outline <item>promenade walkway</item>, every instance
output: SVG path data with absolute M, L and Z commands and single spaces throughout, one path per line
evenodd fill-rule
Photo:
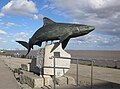
M 0 89 L 20 89 L 19 85 L 17 83 L 11 70 L 5 65 L 4 61 L 0 59 Z

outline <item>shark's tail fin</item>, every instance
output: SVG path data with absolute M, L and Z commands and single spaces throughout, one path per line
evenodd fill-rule
M 15 41 L 17 42 L 23 46 L 28 49 L 29 47 L 28 43 L 24 41 Z

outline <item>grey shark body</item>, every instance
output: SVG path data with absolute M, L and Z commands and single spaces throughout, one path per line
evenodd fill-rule
M 36 45 L 41 46 L 42 42 L 46 41 L 50 41 L 59 40 L 59 42 L 55 43 L 55 44 L 52 50 L 51 51 L 51 52 L 55 50 L 60 44 L 61 43 L 62 43 L 62 47 L 63 49 L 65 48 L 67 44 L 70 39 L 71 38 L 72 38 L 85 35 L 94 30 L 96 28 L 93 26 L 78 24 L 63 23 L 59 23 L 55 22 L 50 19 L 46 17 L 44 17 L 43 20 L 44 21 L 44 25 L 36 31 L 32 37 L 30 38 L 28 43 L 23 41 L 15 41 L 19 43 L 28 49 L 28 53 L 26 55 L 30 52 L 31 48 L 33 48 L 33 45 Z

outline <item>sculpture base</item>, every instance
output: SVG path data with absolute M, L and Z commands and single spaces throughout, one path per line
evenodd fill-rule
M 45 48 L 43 48 L 39 49 L 37 53 L 37 57 L 36 59 L 32 59 L 31 63 L 30 64 L 30 71 L 31 71 L 38 74 L 43 75 L 54 75 L 54 59 L 50 57 L 53 57 L 51 56 L 64 57 L 69 57 L 70 59 L 71 55 L 67 53 L 67 52 L 62 49 L 61 45 L 56 48 L 53 52 L 50 52 L 54 45 L 54 44 L 50 45 L 45 46 Z M 72 61 L 68 59 L 64 59 L 56 58 L 55 65 L 56 68 L 55 69 L 56 73 L 55 73 L 58 77 L 63 75 L 69 70 L 70 66 L 70 61 Z

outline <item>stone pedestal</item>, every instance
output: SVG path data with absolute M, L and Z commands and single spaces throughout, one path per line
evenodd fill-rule
M 20 82 L 26 84 L 27 84 L 33 88 L 42 87 L 46 86 L 53 85 L 53 78 L 52 80 L 51 75 L 54 75 L 54 58 L 52 58 L 53 56 L 62 57 L 69 57 L 70 59 L 71 55 L 67 53 L 67 52 L 62 49 L 61 45 L 60 45 L 52 52 L 50 52 L 54 46 L 54 44 L 50 45 L 48 45 L 43 48 L 39 49 L 37 53 L 37 58 L 32 59 L 31 63 L 24 65 L 26 64 L 22 64 L 21 67 L 24 71 L 25 70 L 23 74 L 20 75 Z M 59 85 L 66 84 L 64 85 L 70 84 L 74 84 L 74 79 L 70 77 L 60 77 L 62 76 L 69 70 L 70 66 L 70 61 L 72 60 L 68 59 L 55 58 L 55 71 L 56 71 L 55 73 L 57 81 Z M 39 74 L 39 76 L 37 75 L 35 74 Z

